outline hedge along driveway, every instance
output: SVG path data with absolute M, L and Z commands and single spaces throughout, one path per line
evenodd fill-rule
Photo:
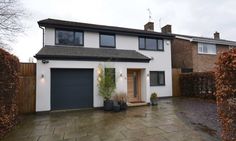
M 222 53 L 219 57 L 217 62 L 216 75 L 216 83 L 217 91 L 216 95 L 217 99 L 218 111 L 220 117 L 222 129 L 222 137 L 223 141 L 235 141 L 236 139 L 236 78 L 236 48 L 232 49 L 227 52 Z
M 18 115 L 17 108 L 16 97 L 18 93 L 19 79 L 19 62 L 18 58 L 12 55 L 4 50 L 0 48 L 0 137 L 2 136 L 16 124 Z
M 30 140 L 37 141 L 71 140 L 94 141 L 92 140 L 101 141 L 142 141 L 185 141 L 206 141 L 210 140 L 213 141 L 220 140 L 217 134 L 217 120 L 212 118 L 216 117 L 216 108 L 214 103 L 210 103 L 198 99 L 180 98 L 172 98 L 170 99 L 163 99 L 159 101 L 159 105 L 155 107 L 149 106 L 130 108 L 125 112 L 113 113 L 115 112 L 105 112 L 101 110 L 72 111 L 70 112 L 53 112 L 46 114 L 39 114 L 27 116 L 23 122 L 19 125 L 2 140 L 6 141 Z M 212 134 L 207 131 L 202 129 L 202 127 L 210 129 L 215 132 Z

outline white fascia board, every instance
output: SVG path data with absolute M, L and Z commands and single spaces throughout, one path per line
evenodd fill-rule
M 180 36 L 174 36 L 179 39 L 187 40 L 191 42 L 194 40 L 191 38 Z

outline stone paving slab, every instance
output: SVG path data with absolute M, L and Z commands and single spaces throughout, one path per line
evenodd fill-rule
M 209 119 L 200 113 L 201 117 L 196 118 L 196 113 L 194 113 L 187 111 L 183 108 L 184 104 L 192 103 L 208 106 L 208 104 L 198 100 L 182 98 L 171 98 L 160 100 L 158 106 L 151 106 L 133 107 L 124 112 L 115 113 L 111 112 L 106 112 L 97 109 L 91 110 L 84 110 L 61 112 L 52 112 L 44 114 L 27 115 L 22 122 L 5 137 L 1 140 L 6 141 L 20 141 L 18 140 L 27 141 L 190 141 L 209 141 L 207 140 L 216 141 L 221 139 L 216 135 L 211 135 L 203 130 L 198 129 L 196 124 L 190 124 L 197 121 L 201 124 L 207 123 L 206 119 Z M 208 112 L 215 112 L 207 107 L 208 111 L 207 117 L 210 113 Z M 188 115 L 182 116 L 182 113 L 189 113 Z M 207 125 L 214 125 L 214 122 Z M 194 115 L 194 119 L 190 117 Z M 196 112 L 196 110 L 192 112 Z M 200 121 L 204 119 L 204 121 Z

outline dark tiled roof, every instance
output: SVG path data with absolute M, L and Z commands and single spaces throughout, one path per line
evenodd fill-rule
M 178 36 L 186 38 L 192 38 L 190 39 L 194 42 L 207 43 L 215 44 L 224 45 L 232 46 L 236 46 L 236 41 L 232 41 L 221 39 L 217 39 L 204 37 L 192 36 L 188 35 L 174 34 L 177 39 L 178 37 Z
M 39 21 L 38 22 L 39 26 L 57 28 L 61 28 L 72 29 L 83 30 L 88 31 L 101 32 L 111 33 L 128 35 L 139 36 L 156 37 L 169 39 L 174 37 L 173 35 L 161 33 L 159 32 L 149 31 L 137 29 L 128 28 L 111 26 L 103 25 L 92 24 L 86 23 L 76 22 L 68 21 L 53 19 L 47 19 Z
M 149 62 L 151 59 L 142 54 L 134 50 L 122 50 L 118 49 L 100 48 L 95 48 L 81 47 L 61 46 L 44 46 L 35 56 L 35 58 L 40 59 L 60 60 L 75 60 L 94 61 L 110 61 L 129 62 Z

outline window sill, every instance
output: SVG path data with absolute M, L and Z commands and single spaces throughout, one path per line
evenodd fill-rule
M 150 85 L 150 87 L 154 87 L 163 86 L 167 86 L 164 84 L 162 85 Z
M 84 47 L 84 44 L 79 45 L 69 44 L 54 44 L 57 46 L 64 46 L 77 47 Z
M 139 47 L 139 50 L 144 51 L 149 51 L 160 52 L 164 52 L 164 50 L 156 50 L 144 49 L 140 49 Z
M 100 48 L 117 48 L 114 46 L 100 46 Z
M 215 53 L 202 53 L 198 52 L 199 55 L 218 55 Z

